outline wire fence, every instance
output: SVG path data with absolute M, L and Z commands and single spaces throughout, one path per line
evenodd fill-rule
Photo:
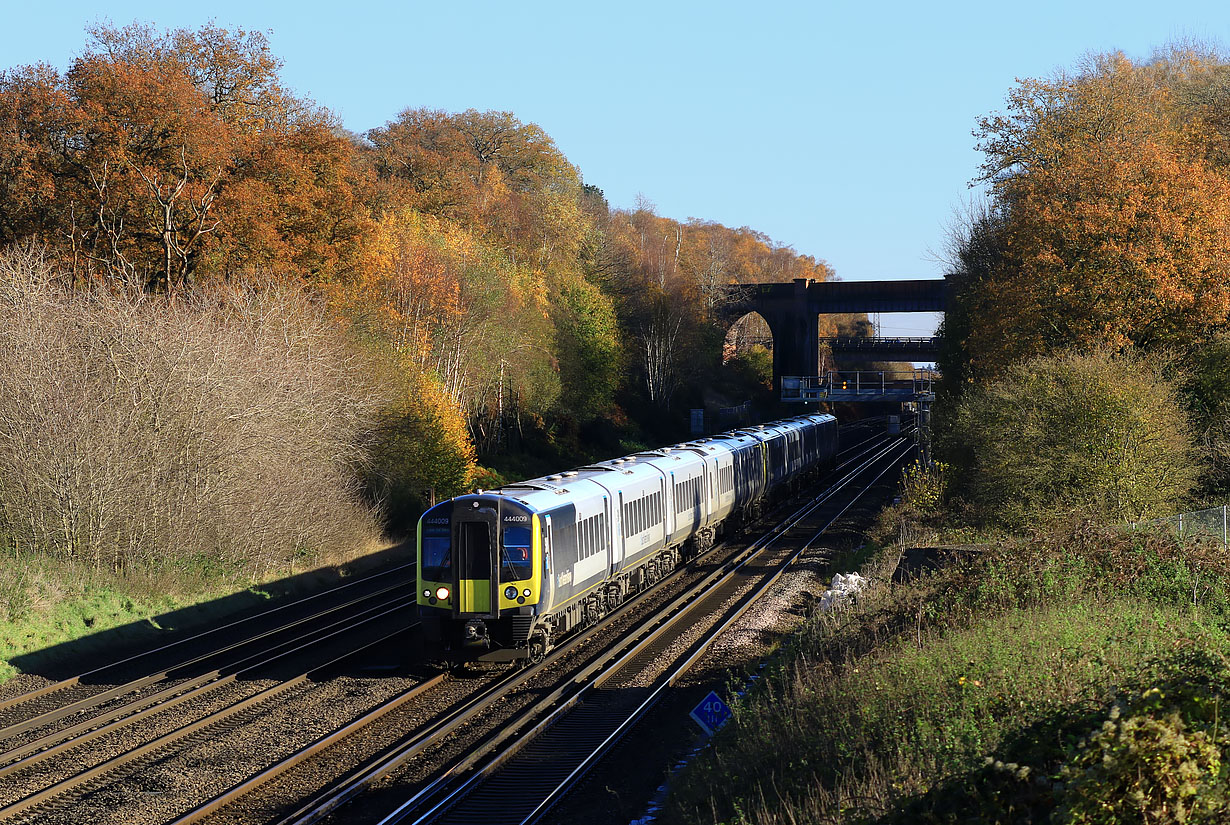
M 1230 504 L 1221 506 L 1179 514 L 1160 519 L 1134 524 L 1134 528 L 1149 527 L 1163 525 L 1170 527 L 1181 540 L 1190 540 L 1202 538 L 1221 542 L 1226 549 L 1230 547 Z

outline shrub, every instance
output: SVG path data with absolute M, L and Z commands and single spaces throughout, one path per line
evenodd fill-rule
M 1122 718 L 1116 705 L 1102 728 L 1090 737 L 1071 764 L 1066 765 L 1062 774 L 1069 783 L 1061 803 L 1065 809 L 1064 821 L 1093 825 L 1116 825 L 1123 822 L 1180 823 L 1189 821 L 1220 772 L 1221 751 L 1204 731 L 1190 731 L 1176 711 L 1159 718 L 1148 714 Z
M 357 465 L 363 460 L 374 408 L 381 397 L 317 303 L 295 286 L 222 286 L 175 298 L 117 294 L 102 287 L 72 287 L 42 263 L 33 247 L 0 254 L 0 471 L 0 529 L 16 552 L 42 554 L 100 571 L 123 572 L 142 568 L 207 566 L 239 579 L 259 577 L 337 546 L 352 547 L 374 534 L 373 520 L 358 499 Z
M 1157 366 L 1134 355 L 1099 351 L 1040 357 L 1012 367 L 1002 379 L 967 392 L 955 412 L 955 421 L 945 439 L 945 448 L 958 468 L 963 492 L 974 505 L 976 516 L 986 523 L 1018 527 L 1040 520 L 1076 516 L 1121 523 L 1172 513 L 1193 491 L 1201 470 L 1193 450 L 1190 429 L 1174 388 L 1159 376 Z

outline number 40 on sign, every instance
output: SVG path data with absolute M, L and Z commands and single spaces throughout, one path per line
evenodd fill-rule
M 693 718 L 706 734 L 711 736 L 718 729 L 731 717 L 732 711 L 715 692 L 710 691 L 705 697 L 689 714 Z

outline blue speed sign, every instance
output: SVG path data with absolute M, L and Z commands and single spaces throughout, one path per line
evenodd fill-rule
M 710 691 L 704 699 L 690 712 L 690 716 L 696 721 L 707 734 L 711 735 L 725 723 L 732 716 L 732 711 L 715 692 Z

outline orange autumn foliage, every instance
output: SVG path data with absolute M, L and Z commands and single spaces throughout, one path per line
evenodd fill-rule
M 1174 94 L 1175 73 L 1159 71 L 1157 64 L 1139 66 L 1118 54 L 1094 60 L 1077 77 L 1022 81 L 1009 97 L 1009 114 L 982 119 L 979 134 L 987 159 L 983 172 L 993 188 L 994 206 L 964 238 L 953 280 L 958 302 L 945 325 L 953 352 L 946 367 L 966 377 L 993 376 L 1020 358 L 1069 347 L 1086 348 L 1101 344 L 1150 348 L 1185 345 L 1230 318 L 1230 178 L 1210 161 L 1208 125 Z
M 276 76 L 281 63 L 269 54 L 267 41 L 258 33 L 226 30 L 210 24 L 198 31 L 157 32 L 145 26 L 94 28 L 91 43 L 62 76 L 45 65 L 21 67 L 0 74 L 0 222 L 0 246 L 33 236 L 52 247 L 79 278 L 104 278 L 153 291 L 177 290 L 202 277 L 229 277 L 246 270 L 274 267 L 281 273 L 320 279 L 332 278 L 351 264 L 367 222 L 356 192 L 363 172 L 354 164 L 353 144 L 338 135 L 328 113 L 285 92 Z

